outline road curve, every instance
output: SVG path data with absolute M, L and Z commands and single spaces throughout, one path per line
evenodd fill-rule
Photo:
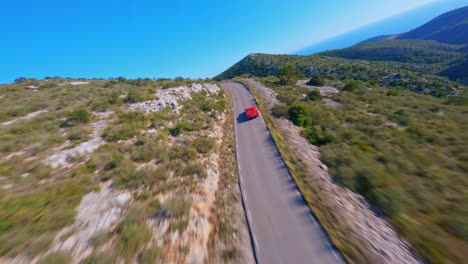
M 250 92 L 241 83 L 227 82 L 221 85 L 228 89 L 232 95 L 234 104 L 236 143 L 240 179 L 243 199 L 254 245 L 257 261 L 261 264 L 266 263 L 270 264 L 277 263 L 297 264 L 304 263 L 343 263 L 337 252 L 331 247 L 327 237 L 313 216 L 289 175 L 287 170 L 268 130 L 262 117 L 247 121 L 244 112 L 245 108 L 256 103 Z

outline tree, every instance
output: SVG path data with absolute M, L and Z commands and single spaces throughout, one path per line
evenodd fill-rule
M 27 78 L 25 77 L 20 77 L 14 80 L 16 81 L 13 81 L 17 84 L 23 83 L 27 81 Z
M 301 75 L 298 69 L 292 65 L 290 64 L 285 64 L 281 66 L 279 72 L 279 76 L 281 84 L 286 85 L 291 85 L 296 83 L 300 76 Z
M 308 83 L 307 83 L 308 85 L 317 86 L 324 86 L 326 84 L 326 80 L 325 79 L 322 75 L 318 73 L 314 73 L 312 76 L 312 77 Z

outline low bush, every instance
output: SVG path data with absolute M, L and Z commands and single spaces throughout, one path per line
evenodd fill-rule
M 117 258 L 114 253 L 106 251 L 107 252 L 94 252 L 90 255 L 82 260 L 80 263 L 81 264 L 112 264 L 116 263 Z
M 289 118 L 289 113 L 290 107 L 286 105 L 282 104 L 276 104 L 276 105 L 272 107 L 271 112 L 274 117 L 279 118 L 283 117 L 285 118 Z
M 166 145 L 162 142 L 151 136 L 149 137 L 144 136 L 138 140 L 136 144 L 131 148 L 131 159 L 136 162 L 147 162 L 155 159 L 159 162 L 163 161 L 168 159 L 168 153 Z
M 319 91 L 315 90 L 311 90 L 313 91 L 309 91 L 306 96 L 306 100 L 309 101 L 316 101 L 322 99 L 322 97 Z
M 63 124 L 61 126 L 68 127 L 74 126 L 78 124 L 83 124 L 88 123 L 91 117 L 91 114 L 85 109 L 80 109 L 78 110 L 72 111 L 72 112 L 68 114 L 67 118 Z
M 293 105 L 292 105 L 288 112 L 290 118 L 293 123 L 298 126 L 305 127 L 312 125 L 312 121 L 310 113 L 310 109 L 308 105 L 306 104 L 298 103 Z
M 195 163 L 191 163 L 185 166 L 182 171 L 182 175 L 195 175 L 203 179 L 207 177 L 207 175 L 206 168 L 204 164 L 197 162 L 193 162 Z
M 145 95 L 141 89 L 131 87 L 126 97 L 125 98 L 125 102 L 130 103 L 134 103 L 141 102 L 146 100 L 146 96 Z
M 70 129 L 67 134 L 67 139 L 71 141 L 84 141 L 90 138 L 89 135 L 92 131 L 89 129 L 85 127 L 74 127 Z
M 119 226 L 117 231 L 119 236 L 117 241 L 116 250 L 125 260 L 130 261 L 141 251 L 145 244 L 149 242 L 152 236 L 150 231 L 145 223 L 137 223 L 125 222 L 125 219 Z
M 348 82 L 347 82 L 342 90 L 342 91 L 355 92 L 362 88 L 363 87 L 363 83 L 360 81 L 350 81 Z
M 67 264 L 71 263 L 72 257 L 71 252 L 65 251 L 56 251 L 54 252 L 49 254 L 40 261 L 40 263 L 44 264 L 48 264 L 52 263 L 57 264 Z
M 159 246 L 155 245 L 154 245 L 149 248 L 144 250 L 143 251 L 139 257 L 139 263 L 150 264 L 155 264 L 160 263 L 162 257 L 163 251 Z
M 179 159 L 185 162 L 187 162 L 195 159 L 197 154 L 197 152 L 193 147 L 185 145 L 176 145 L 172 147 L 171 148 L 169 152 L 169 158 L 172 160 Z
M 165 216 L 169 217 L 170 218 L 181 218 L 185 216 L 188 216 L 191 204 L 189 201 L 182 197 L 178 196 L 169 199 L 163 204 L 162 209 L 164 212 Z
M 12 195 L 3 195 L 0 199 L 1 208 L 0 213 L 0 245 L 0 255 L 13 254 L 18 253 L 18 249 L 24 248 L 26 244 L 30 244 L 30 238 L 51 232 L 55 232 L 72 223 L 76 213 L 75 208 L 79 203 L 83 195 L 92 190 L 95 185 L 89 178 L 75 176 L 75 177 L 40 191 L 26 194 Z
M 213 138 L 206 136 L 200 136 L 191 142 L 191 144 L 198 152 L 199 153 L 205 154 L 208 153 L 213 150 L 213 149 L 215 145 L 215 141 Z
M 309 85 L 316 86 L 324 86 L 326 84 L 326 80 L 322 75 L 318 73 L 314 73 L 311 78 L 308 82 L 307 84 Z

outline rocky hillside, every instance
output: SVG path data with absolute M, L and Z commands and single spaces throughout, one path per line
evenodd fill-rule
M 370 81 L 374 81 L 380 84 L 395 87 L 402 87 L 418 93 L 428 94 L 441 97 L 463 94 L 466 89 L 465 86 L 459 84 L 437 74 L 442 71 L 447 70 L 446 66 L 439 64 L 425 64 L 385 61 L 376 61 L 354 60 L 318 55 L 305 56 L 289 55 L 251 54 L 246 57 L 216 77 L 219 80 L 232 78 L 243 75 L 248 75 L 261 77 L 274 76 L 279 76 L 279 72 L 281 65 L 290 64 L 296 67 L 304 76 L 308 77 L 315 73 L 319 73 L 329 79 Z
M 199 263 L 227 261 L 235 263 L 253 263 L 250 244 L 237 183 L 231 108 L 231 100 L 216 84 L 182 79 L 146 80 L 75 80 L 58 78 L 39 80 L 20 78 L 14 85 L 0 85 L 0 263 L 116 263 L 120 261 L 127 263 Z

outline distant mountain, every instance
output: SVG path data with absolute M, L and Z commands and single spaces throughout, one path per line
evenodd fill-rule
M 424 25 L 399 36 L 398 39 L 411 39 L 434 40 L 438 42 L 452 44 L 468 44 L 468 6 L 454 10 L 441 15 L 425 24 Z
M 464 84 L 468 84 L 468 70 L 467 66 L 468 50 L 468 6 L 443 14 L 423 25 L 409 32 L 401 34 L 380 36 L 369 39 L 348 48 L 323 52 L 319 54 L 324 56 L 346 58 L 346 59 L 376 61 L 391 61 L 407 63 L 432 65 L 437 64 L 437 66 L 432 67 L 436 74 L 448 77 L 453 80 L 458 80 Z
M 359 43 L 367 39 L 372 41 L 393 39 L 395 37 L 401 35 L 396 33 L 402 33 L 418 27 L 438 16 L 442 14 L 458 8 L 466 6 L 468 4 L 468 0 L 438 0 L 418 8 L 409 10 L 405 12 L 362 27 L 317 43 L 312 44 L 297 51 L 293 54 L 306 55 L 310 55 L 319 52 L 329 50 L 345 48 Z M 380 36 L 376 38 L 372 38 L 375 36 Z
M 408 39 L 433 40 L 441 43 L 454 44 L 468 44 L 468 6 L 467 6 L 450 11 L 435 18 L 423 25 L 406 33 L 402 33 L 389 35 L 383 35 L 367 39 L 360 43 L 365 43 L 396 39 Z
M 356 45 L 349 48 L 330 51 L 320 53 L 320 55 L 353 59 L 379 61 L 393 61 L 411 63 L 423 63 L 427 64 L 442 63 L 447 63 L 462 58 L 463 54 L 459 50 L 465 47 L 462 45 L 453 45 L 440 43 L 430 40 L 404 40 L 395 39 L 391 40 L 383 40 L 372 42 L 367 42 Z

